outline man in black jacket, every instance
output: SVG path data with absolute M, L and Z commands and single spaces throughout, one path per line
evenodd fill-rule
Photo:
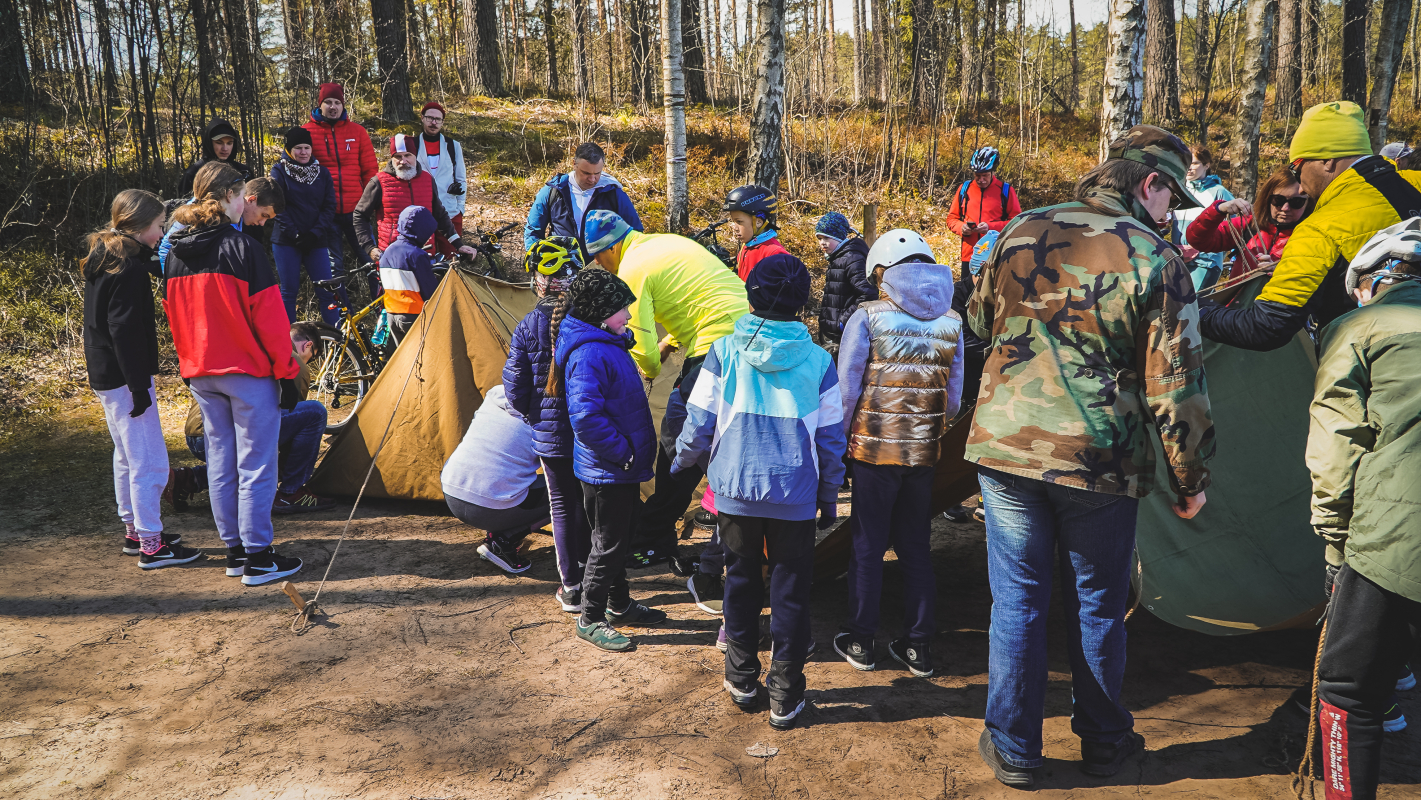
M 235 128 L 224 119 L 214 118 L 205 126 L 201 141 L 202 157 L 188 168 L 182 176 L 177 194 L 181 198 L 189 198 L 192 194 L 195 176 L 202 166 L 212 161 L 220 161 L 231 166 L 241 174 L 244 180 L 251 180 L 254 173 L 243 163 L 235 158 L 242 149 L 242 143 Z

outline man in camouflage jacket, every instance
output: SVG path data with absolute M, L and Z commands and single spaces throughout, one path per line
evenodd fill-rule
M 1045 621 L 1058 549 L 1061 578 L 1076 588 L 1066 592 L 1068 615 L 1080 620 L 1069 632 L 1074 693 L 1073 731 L 1082 739 L 1083 770 L 1095 776 L 1113 775 L 1142 744 L 1129 713 L 1118 703 L 1125 659 L 1125 614 L 1138 499 L 1153 489 L 1154 454 L 1147 436 L 1158 437 L 1178 502 L 1176 513 L 1188 519 L 1203 505 L 1215 440 L 1205 383 L 1196 299 L 1187 263 L 1157 234 L 1170 209 L 1195 205 L 1184 185 L 1191 152 L 1177 137 L 1153 126 L 1137 126 L 1110 147 L 1110 157 L 1077 184 L 1077 201 L 1026 212 L 1005 230 L 968 305 L 968 324 L 991 345 L 965 457 L 978 464 L 985 507 L 992 597 L 987 725 L 978 748 L 1004 784 L 1029 787 L 1040 765 L 1042 713 L 1047 678 Z

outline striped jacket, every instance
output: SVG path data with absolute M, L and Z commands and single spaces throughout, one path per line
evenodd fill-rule
M 398 236 L 381 255 L 379 269 L 380 279 L 384 292 L 385 310 L 392 314 L 420 314 L 425 300 L 430 298 L 438 285 L 429 254 L 420 248 L 429 240 L 435 228 L 434 218 L 428 210 L 419 206 L 409 206 L 399 215 L 397 227 Z

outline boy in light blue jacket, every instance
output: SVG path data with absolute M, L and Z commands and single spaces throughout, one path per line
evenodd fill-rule
M 792 727 L 804 704 L 805 680 L 803 669 L 810 645 L 809 602 L 817 512 L 821 530 L 835 521 L 839 486 L 843 485 L 845 438 L 838 378 L 830 355 L 813 342 L 797 314 L 810 297 L 810 277 L 803 263 L 787 253 L 763 258 L 747 276 L 746 289 L 752 312 L 736 322 L 734 332 L 713 344 L 687 402 L 687 421 L 678 441 L 673 474 L 697 464 L 704 466 L 716 500 L 718 530 L 727 555 L 723 614 L 727 648 L 724 686 L 737 706 L 747 710 L 758 704 L 759 620 L 764 591 L 762 566 L 768 559 L 774 648 L 765 684 L 770 698 L 770 724 L 779 730 Z

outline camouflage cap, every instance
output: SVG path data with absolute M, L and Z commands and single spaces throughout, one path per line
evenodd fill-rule
M 1121 139 L 1113 143 L 1107 158 L 1135 161 L 1155 169 L 1174 183 L 1173 191 L 1178 199 L 1177 209 L 1197 208 L 1202 207 L 1188 189 L 1187 172 L 1193 158 L 1190 148 L 1177 136 L 1164 129 L 1149 125 L 1136 125 L 1127 131 Z

